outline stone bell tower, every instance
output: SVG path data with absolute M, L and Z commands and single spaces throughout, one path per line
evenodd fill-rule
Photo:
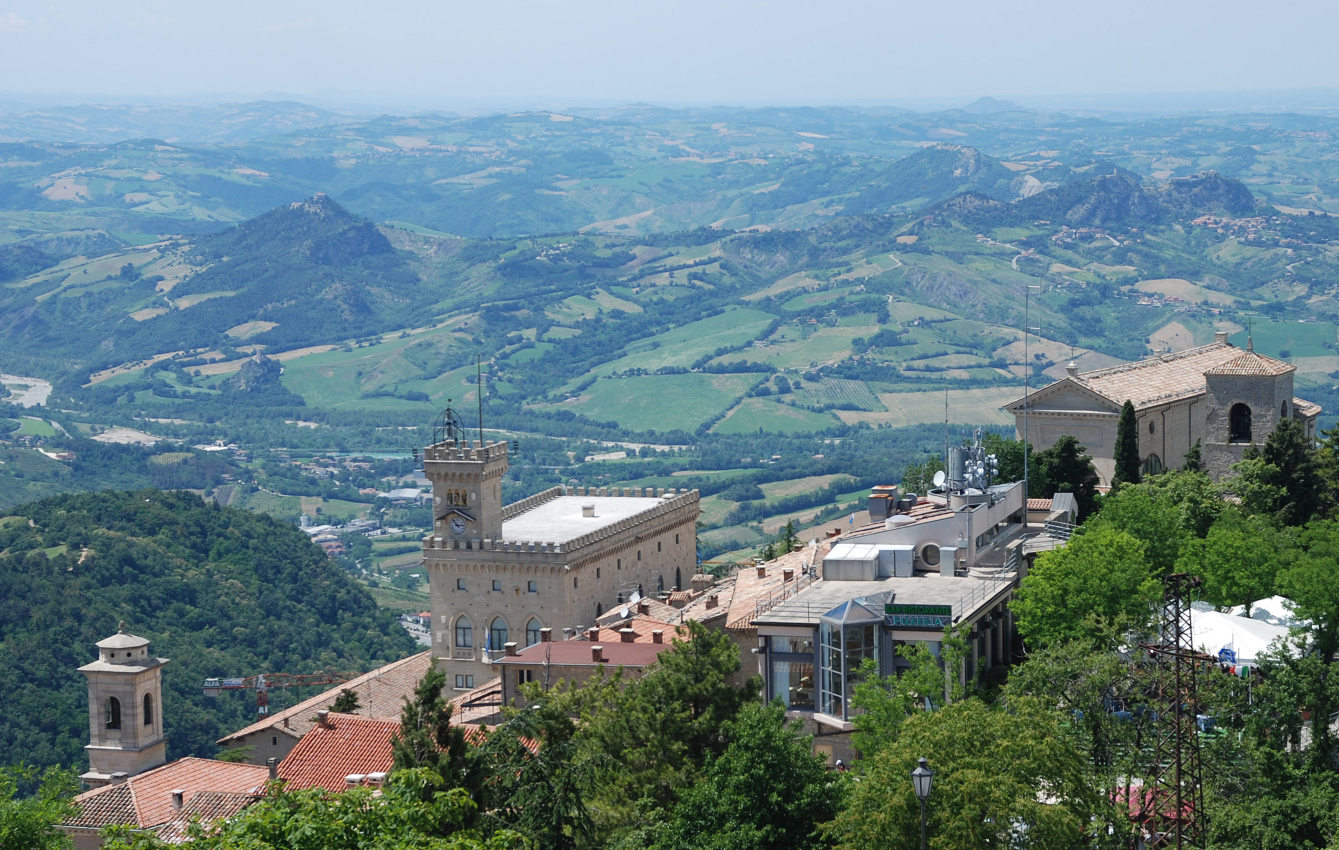
M 447 408 L 434 434 L 434 443 L 423 451 L 424 472 L 433 487 L 434 535 L 442 538 L 463 540 L 500 539 L 502 523 L 502 480 L 509 468 L 508 445 L 505 441 L 488 443 L 467 441 L 453 410 Z
M 148 639 L 126 633 L 124 621 L 117 634 L 98 642 L 99 659 L 77 669 L 88 679 L 90 740 L 86 747 L 89 757 L 89 770 L 80 777 L 90 787 L 99 787 L 125 777 L 135 775 L 166 763 L 166 743 L 162 714 L 162 672 L 169 660 L 150 656 Z

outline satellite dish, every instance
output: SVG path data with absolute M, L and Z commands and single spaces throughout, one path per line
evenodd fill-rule
M 933 484 L 935 488 L 941 488 L 946 480 L 946 475 L 944 471 L 940 470 L 935 473 L 933 477 Z
M 620 610 L 620 619 L 626 619 L 630 616 L 630 612 L 629 608 L 625 607 Z
M 634 590 L 628 601 L 632 604 L 636 604 L 641 598 L 641 594 L 639 590 Z

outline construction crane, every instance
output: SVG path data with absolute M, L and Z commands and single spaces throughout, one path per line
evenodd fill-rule
M 256 690 L 258 719 L 263 719 L 269 714 L 269 691 L 273 689 L 307 686 L 342 684 L 360 675 L 359 673 L 325 673 L 303 674 L 268 673 L 245 677 L 235 677 L 231 678 L 213 677 L 204 680 L 203 693 L 205 697 L 216 698 L 224 690 Z

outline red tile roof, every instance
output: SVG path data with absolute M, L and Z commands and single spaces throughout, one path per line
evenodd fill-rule
M 324 725 L 316 724 L 289 753 L 278 766 L 278 775 L 290 789 L 319 787 L 332 791 L 343 791 L 347 786 L 346 777 L 352 774 L 389 773 L 392 767 L 393 741 L 400 728 L 399 720 L 373 719 L 355 715 L 330 712 Z M 485 738 L 485 727 L 460 724 L 467 742 L 478 747 Z
M 357 694 L 359 699 L 357 714 L 367 717 L 398 718 L 406 696 L 411 695 L 418 682 L 428 671 L 432 662 L 432 651 L 425 651 L 389 664 L 344 683 L 239 730 L 219 740 L 222 745 L 236 744 L 249 735 L 277 727 L 293 737 L 302 737 L 315 725 L 316 711 L 329 708 L 342 690 L 348 689 Z
M 399 721 L 372 719 L 350 714 L 329 713 L 326 726 L 316 723 L 279 765 L 277 772 L 288 788 L 298 789 L 320 787 L 334 792 L 347 788 L 347 775 L 390 771 L 392 764 L 392 740 L 400 728 Z
M 154 834 L 163 842 L 169 844 L 189 843 L 189 829 L 192 823 L 196 821 L 207 824 L 233 817 L 255 802 L 260 799 L 260 795 L 216 792 L 200 792 L 188 800 L 174 819 L 154 829 Z
M 1224 376 L 1278 376 L 1295 370 L 1295 366 L 1279 360 L 1258 354 L 1252 351 L 1246 351 L 1231 359 L 1205 371 L 1205 375 Z
M 64 824 L 71 827 L 98 828 L 114 824 L 154 827 L 176 818 L 181 812 L 173 807 L 172 791 L 182 791 L 184 800 L 190 800 L 202 792 L 216 792 L 249 795 L 258 794 L 268 778 L 268 769 L 264 766 L 225 762 L 196 758 L 185 758 L 129 778 L 125 782 L 88 791 L 76 796 L 75 801 L 81 811 L 78 817 Z
M 654 663 L 660 652 L 670 648 L 671 644 L 667 634 L 664 643 L 660 644 L 638 642 L 624 643 L 618 640 L 617 636 L 595 643 L 585 640 L 573 640 L 537 643 L 518 651 L 518 655 L 501 657 L 493 663 L 503 665 L 527 665 L 548 664 L 555 667 L 594 667 L 602 664 L 608 667 L 644 668 Z M 596 645 L 602 647 L 601 653 L 602 661 L 596 662 L 593 657 L 593 649 Z

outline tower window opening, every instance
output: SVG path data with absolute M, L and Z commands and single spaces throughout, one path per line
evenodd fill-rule
M 1252 442 L 1252 414 L 1249 405 L 1242 403 L 1236 403 L 1229 410 L 1229 442 Z
M 106 697 L 104 706 L 105 724 L 105 728 L 110 729 L 121 729 L 121 708 L 119 700 L 115 697 Z

